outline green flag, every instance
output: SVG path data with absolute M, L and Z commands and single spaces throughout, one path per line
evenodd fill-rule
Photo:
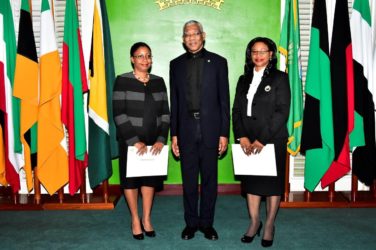
M 326 5 L 325 0 L 315 1 L 312 20 L 311 38 L 305 91 L 306 95 L 303 122 L 301 146 L 301 153 L 306 155 L 305 164 L 305 175 L 304 180 L 306 189 L 313 191 L 330 166 L 334 158 L 334 144 L 333 123 L 332 100 L 329 50 Z
M 82 49 L 79 26 L 75 0 L 67 0 L 65 13 L 64 28 L 62 75 L 62 121 L 66 128 L 68 136 L 69 174 L 69 191 L 72 196 L 77 191 L 82 183 L 85 169 L 87 165 L 86 134 L 85 129 L 83 92 L 88 90 Z
M 117 155 L 117 147 L 114 123 L 112 117 L 112 85 L 115 78 L 110 33 L 105 2 L 100 0 L 100 6 L 96 0 L 94 6 L 92 50 L 90 74 L 89 120 L 89 178 L 91 187 L 93 188 L 112 176 L 112 168 L 111 159 Z
M 300 151 L 300 143 L 302 128 L 302 113 L 303 107 L 302 84 L 301 72 L 300 49 L 299 15 L 298 10 L 298 0 L 286 0 L 284 18 L 281 33 L 279 50 L 282 55 L 281 58 L 281 67 L 285 67 L 286 72 L 288 73 L 290 85 L 291 95 L 290 115 L 289 116 L 287 125 L 289 134 L 289 137 L 287 149 L 290 154 L 294 156 Z

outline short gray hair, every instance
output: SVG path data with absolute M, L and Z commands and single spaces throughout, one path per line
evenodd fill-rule
M 192 25 L 197 25 L 199 27 L 199 31 L 202 33 L 204 32 L 203 27 L 201 23 L 195 20 L 190 20 L 186 22 L 183 27 L 183 35 L 184 37 L 184 33 L 187 26 Z

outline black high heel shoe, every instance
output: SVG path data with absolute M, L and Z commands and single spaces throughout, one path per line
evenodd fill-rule
M 273 238 L 272 240 L 268 240 L 262 239 L 261 244 L 263 247 L 271 247 L 273 244 L 275 230 L 275 226 L 273 226 L 273 230 L 272 234 Z
M 154 230 L 150 231 L 146 231 L 144 228 L 142 221 L 142 219 L 140 219 L 141 228 L 144 233 L 145 231 L 145 235 L 148 237 L 156 237 L 156 234 Z
M 260 236 L 260 234 L 262 226 L 262 223 L 261 220 L 258 228 L 256 232 L 253 236 L 247 236 L 245 233 L 241 239 L 241 242 L 246 243 L 251 243 L 256 235 L 259 236 Z
M 132 227 L 132 222 L 131 224 L 131 231 L 134 239 L 139 240 L 143 240 L 144 238 L 144 234 L 143 233 L 137 234 L 133 234 Z M 142 225 L 141 223 L 141 227 L 142 229 Z

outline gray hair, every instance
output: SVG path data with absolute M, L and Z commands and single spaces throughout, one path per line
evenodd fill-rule
M 202 33 L 204 32 L 203 27 L 201 23 L 195 20 L 190 20 L 186 22 L 183 27 L 183 35 L 184 37 L 184 33 L 187 26 L 192 25 L 197 25 L 199 27 L 199 31 Z

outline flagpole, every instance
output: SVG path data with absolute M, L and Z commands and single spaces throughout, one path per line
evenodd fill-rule
M 357 175 L 356 177 L 353 173 L 352 175 L 351 182 L 351 195 L 350 200 L 351 202 L 355 202 L 357 200 L 358 188 L 358 180 Z
M 35 167 L 34 170 L 34 200 L 37 205 L 41 204 L 41 191 L 40 182 L 38 176 L 38 167 Z
M 287 202 L 288 202 L 289 198 L 290 188 L 290 184 L 289 180 L 290 174 L 289 176 L 290 170 L 290 155 L 287 151 L 286 155 L 285 176 L 285 184 L 284 201 Z

